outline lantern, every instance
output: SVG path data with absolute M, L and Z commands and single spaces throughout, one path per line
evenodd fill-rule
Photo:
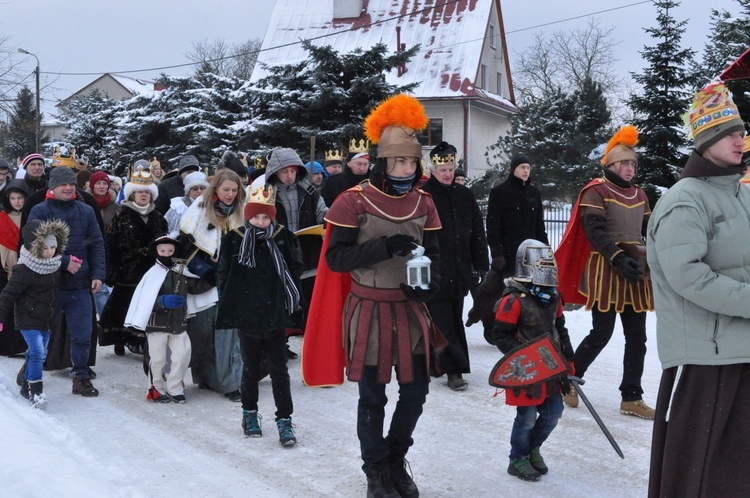
M 424 255 L 424 247 L 417 245 L 417 247 L 411 251 L 414 256 L 407 261 L 407 284 L 412 287 L 416 288 L 418 287 L 427 290 L 429 289 L 430 277 L 430 268 L 431 262 L 430 258 Z

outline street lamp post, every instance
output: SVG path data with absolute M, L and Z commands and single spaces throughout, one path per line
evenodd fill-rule
M 41 134 L 40 109 L 40 65 L 38 57 L 34 54 L 21 48 L 18 48 L 18 52 L 33 56 L 36 60 L 37 63 L 35 71 L 36 87 L 36 104 L 35 127 L 35 152 L 41 153 L 40 138 Z

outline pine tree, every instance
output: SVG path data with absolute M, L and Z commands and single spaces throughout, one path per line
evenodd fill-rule
M 27 86 L 23 86 L 17 94 L 10 116 L 9 122 L 0 129 L 0 140 L 2 156 L 9 158 L 23 157 L 29 153 L 34 152 L 36 147 L 36 119 L 35 98 L 33 93 Z
M 671 12 L 680 4 L 672 0 L 656 0 L 658 27 L 645 28 L 655 41 L 655 46 L 646 46 L 640 53 L 649 65 L 640 73 L 631 73 L 632 78 L 642 87 L 642 93 L 631 96 L 628 105 L 636 116 L 633 123 L 639 131 L 639 155 L 638 180 L 649 194 L 650 200 L 654 204 L 656 186 L 670 187 L 677 181 L 680 169 L 687 159 L 683 151 L 687 144 L 683 126 L 683 118 L 695 85 L 693 76 L 688 69 L 695 52 L 691 49 L 681 49 L 680 43 L 687 21 L 676 21 Z
M 413 89 L 416 84 L 399 87 L 386 83 L 385 74 L 406 62 L 417 52 L 419 46 L 387 56 L 387 45 L 378 44 L 366 50 L 358 48 L 347 54 L 340 54 L 329 46 L 319 47 L 307 42 L 302 42 L 309 55 L 302 63 L 264 68 L 270 74 L 256 83 L 257 93 L 256 109 L 263 122 L 252 132 L 259 148 L 277 146 L 296 148 L 305 157 L 304 151 L 309 150 L 310 137 L 314 136 L 326 143 L 344 146 L 350 138 L 363 137 L 363 121 L 373 107 L 388 96 Z
M 715 78 L 750 47 L 750 0 L 736 0 L 741 8 L 741 13 L 735 15 L 725 10 L 720 11 L 711 9 L 710 34 L 704 49 L 701 65 L 695 65 L 694 72 L 699 75 L 699 86 L 703 86 Z M 750 79 L 727 81 L 727 86 L 732 93 L 734 101 L 738 108 L 741 116 L 746 119 L 750 118 Z
M 115 122 L 112 111 L 116 106 L 116 102 L 97 90 L 93 90 L 90 94 L 72 99 L 66 106 L 65 111 L 60 117 L 60 121 L 68 130 L 65 141 L 76 148 L 77 155 L 85 155 L 89 161 L 90 166 L 96 168 L 113 169 L 117 164 L 121 150 L 108 140 L 115 132 Z

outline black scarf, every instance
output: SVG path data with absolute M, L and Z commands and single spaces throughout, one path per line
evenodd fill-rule
M 289 271 L 286 263 L 273 237 L 273 235 L 277 227 L 276 222 L 272 222 L 268 227 L 264 229 L 256 227 L 245 221 L 245 233 L 241 245 L 239 255 L 239 263 L 254 269 L 256 265 L 255 257 L 256 241 L 266 241 L 278 276 L 280 281 L 284 283 L 285 299 L 286 308 L 290 315 L 301 307 L 300 302 L 300 294 Z

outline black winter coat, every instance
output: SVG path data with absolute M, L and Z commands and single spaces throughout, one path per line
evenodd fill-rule
M 542 199 L 539 190 L 532 186 L 529 180 L 525 182 L 511 174 L 506 181 L 492 189 L 489 197 L 487 219 L 487 237 L 493 259 L 499 256 L 504 256 L 506 263 L 506 268 L 512 269 L 515 264 L 516 252 L 521 243 L 527 239 L 534 239 L 549 244 L 544 224 Z
M 38 330 L 47 331 L 52 329 L 53 321 L 54 307 L 60 281 L 61 269 L 49 274 L 40 274 L 33 271 L 23 264 L 16 264 L 13 269 L 12 276 L 0 295 L 0 322 L 6 322 L 11 309 L 14 311 L 15 328 L 21 330 Z
M 473 194 L 470 189 L 459 184 L 443 185 L 433 175 L 420 189 L 430 193 L 439 215 L 442 227 L 437 233 L 440 253 L 440 274 L 441 278 L 440 289 L 435 300 L 450 300 L 466 296 L 473 282 L 473 270 L 487 271 L 489 267 L 488 251 L 482 216 Z
M 326 178 L 321 186 L 320 193 L 326 205 L 330 208 L 338 195 L 347 190 L 357 185 L 368 178 L 369 172 L 362 175 L 354 175 L 349 167 L 345 166 L 344 171 L 340 174 L 334 175 Z
M 111 285 L 124 285 L 135 286 L 154 263 L 154 257 L 149 252 L 149 246 L 156 236 L 167 233 L 167 223 L 162 214 L 155 210 L 149 213 L 145 222 L 139 213 L 126 206 L 121 206 L 116 213 L 106 235 L 107 253 L 108 259 L 106 284 Z
M 154 200 L 155 210 L 164 215 L 169 210 L 171 199 L 175 197 L 181 197 L 185 196 L 183 178 L 178 174 L 175 175 L 168 178 L 158 184 L 158 197 Z

